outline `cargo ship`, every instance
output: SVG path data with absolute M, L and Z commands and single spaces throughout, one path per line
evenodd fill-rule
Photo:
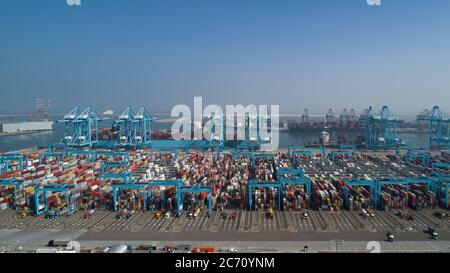
M 361 122 L 350 122 L 348 123 L 334 122 L 319 121 L 307 122 L 295 121 L 289 120 L 287 126 L 289 131 L 292 132 L 298 131 L 301 132 L 319 132 L 326 128 L 331 131 L 338 132 L 364 132 L 364 124 Z
M 357 132 L 362 132 L 364 129 L 364 125 L 362 121 L 361 116 L 356 115 L 355 111 L 352 108 L 349 112 L 345 108 L 340 115 L 335 115 L 331 109 L 325 114 L 313 115 L 309 113 L 308 109 L 305 109 L 299 120 L 287 120 L 287 127 L 289 131 L 293 131 L 312 132 L 321 131 L 325 128 L 327 128 L 331 131 L 340 132 L 338 131 Z

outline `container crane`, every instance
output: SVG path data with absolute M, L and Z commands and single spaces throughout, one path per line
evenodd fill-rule
M 276 188 L 277 190 L 278 208 L 281 208 L 281 202 L 282 184 L 278 182 L 274 181 L 259 181 L 252 179 L 253 180 L 249 180 L 248 187 L 248 201 L 249 209 L 252 210 L 253 208 L 253 202 L 252 193 L 254 189 L 259 188 Z
M 92 107 L 88 107 L 78 115 L 74 121 L 74 137 L 71 143 L 72 146 L 80 147 L 87 146 L 91 147 L 98 144 L 98 123 L 103 120 L 102 116 Z
M 332 151 L 331 154 L 331 160 L 334 162 L 336 155 L 342 155 L 342 156 L 346 155 L 351 156 L 356 152 L 356 148 L 355 145 L 341 145 L 339 149 L 340 150 Z
M 17 153 L 13 153 L 11 154 L 1 154 L 0 157 L 0 164 L 4 166 L 2 167 L 6 173 L 7 171 L 8 173 L 11 162 L 17 162 L 20 170 L 23 170 L 24 168 L 24 160 L 25 162 L 25 166 L 29 165 L 28 164 L 28 159 L 21 154 Z
M 63 123 L 64 125 L 64 133 L 63 137 L 60 142 L 60 143 L 64 145 L 68 145 L 73 141 L 74 131 L 74 121 L 76 118 L 80 113 L 80 108 L 81 107 L 77 106 L 74 108 L 68 113 L 64 116 L 63 120 L 58 120 L 55 122 L 59 123 Z
M 398 180 L 394 179 L 381 180 L 376 182 L 377 187 L 375 192 L 374 205 L 376 208 L 379 204 L 380 198 L 381 198 L 381 194 L 382 186 L 387 185 L 400 185 L 405 189 L 403 190 L 408 191 L 408 186 L 411 184 L 425 184 L 429 190 L 433 191 L 434 193 L 436 190 L 436 184 L 434 179 L 429 177 L 427 178 L 406 178 Z
M 121 146 L 127 146 L 131 144 L 132 143 L 133 121 L 134 113 L 131 107 L 127 107 L 124 111 L 114 123 L 114 124 L 118 129 L 118 133 L 116 141 L 116 145 Z
M 53 185 L 45 186 L 42 188 L 35 188 L 34 195 L 34 199 L 36 216 L 48 211 L 48 193 L 60 192 L 65 194 L 66 207 L 63 213 L 66 212 L 71 213 L 76 210 L 76 197 L 75 192 L 73 188 L 65 184 L 60 184 L 58 185 Z M 43 208 L 41 208 L 40 197 L 39 199 L 41 193 L 43 196 Z M 61 212 L 59 212 L 59 215 L 54 216 L 60 216 Z
M 0 179 L 0 187 L 12 187 L 13 189 L 13 203 L 14 207 L 17 207 L 18 205 L 18 197 L 25 196 L 24 185 L 23 186 L 24 180 L 20 179 L 11 178 L 7 178 L 5 179 Z
M 67 146 L 78 147 L 93 147 L 99 143 L 98 136 L 98 126 L 99 122 L 103 120 L 103 118 L 100 113 L 96 111 L 93 107 L 88 107 L 81 111 L 79 107 L 75 107 L 75 108 L 65 115 L 63 120 L 57 121 L 64 124 L 64 135 L 61 143 Z
M 204 186 L 194 185 L 190 187 L 182 187 L 178 190 L 180 194 L 185 193 L 203 193 L 203 192 L 207 193 L 208 197 L 208 216 L 210 216 L 212 212 L 212 193 L 211 186 Z
M 364 113 L 362 118 L 365 124 L 365 144 L 366 148 L 370 149 L 389 148 L 394 148 L 400 142 L 397 137 L 397 133 L 396 131 L 398 119 L 394 115 L 388 108 L 387 106 L 383 106 L 379 113 L 374 113 L 371 105 Z
M 312 202 L 311 195 L 312 183 L 310 179 L 304 176 L 304 169 L 299 169 L 283 168 L 277 170 L 277 182 L 284 186 L 282 190 L 285 190 L 287 185 L 302 185 L 305 187 L 305 191 L 309 200 L 309 206 Z M 283 176 L 285 177 L 280 177 Z
M 436 182 L 436 195 L 438 198 L 440 202 L 444 201 L 444 205 L 446 209 L 449 209 L 449 204 L 450 198 L 449 200 L 450 182 L 450 175 L 448 171 L 450 170 L 450 163 L 433 163 L 432 165 L 433 171 L 433 175 Z
M 450 132 L 449 127 L 450 121 L 450 117 L 437 106 L 434 106 L 432 110 L 430 111 L 427 109 L 421 112 L 417 117 L 417 121 L 423 121 L 428 122 L 429 126 L 429 144 L 430 148 L 450 148 Z
M 409 148 L 407 153 L 405 155 L 405 159 L 410 162 L 416 160 L 416 159 L 420 159 L 421 160 L 423 165 L 427 165 L 429 164 L 431 155 L 430 154 L 427 150 L 423 149 L 419 149 Z
M 129 143 L 133 146 L 140 146 L 138 147 L 149 145 L 151 142 L 151 125 L 152 121 L 156 120 L 156 118 L 152 117 L 143 105 L 138 112 L 134 114 L 132 122 L 131 143 Z
M 148 194 L 152 187 L 175 187 L 177 207 L 177 213 L 181 212 L 181 203 L 180 190 L 182 182 L 181 179 L 177 179 L 173 180 L 163 180 L 141 181 L 133 181 L 130 183 L 126 183 L 116 184 L 112 186 L 113 202 L 114 209 L 116 212 L 118 203 L 117 196 L 119 190 L 127 189 L 142 190 L 144 191 L 143 195 L 144 201 L 144 210 L 148 209 L 147 208 L 147 202 L 149 198 L 149 194 Z
M 374 195 L 376 187 L 376 181 L 374 180 L 344 180 L 344 187 L 343 191 L 344 195 L 344 204 L 347 209 L 349 208 L 348 198 L 349 192 L 349 187 L 357 186 L 364 187 L 368 187 L 370 192 L 370 197 L 374 203 L 374 207 L 378 206 L 377 205 L 376 199 Z

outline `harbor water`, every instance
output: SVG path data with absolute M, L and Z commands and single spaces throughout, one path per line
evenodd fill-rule
M 58 143 L 62 139 L 64 132 L 64 127 L 62 123 L 54 122 L 54 131 L 46 131 L 29 134 L 16 135 L 12 136 L 4 136 L 0 137 L 0 151 L 11 151 L 38 146 L 39 147 L 46 147 L 52 143 Z M 279 131 L 279 149 L 286 149 L 290 144 L 311 145 L 317 144 L 320 140 L 320 129 L 312 130 L 309 129 L 304 131 Z M 428 148 L 428 134 L 414 132 L 412 133 L 398 133 L 398 136 L 409 145 L 418 148 Z M 332 129 L 328 129 L 331 139 L 336 139 L 340 137 L 348 139 L 356 139 L 357 136 L 363 134 L 363 132 L 347 131 L 333 131 Z M 169 130 L 171 129 L 172 123 L 170 122 L 152 122 L 152 131 Z M 111 128 L 114 119 L 109 119 L 102 122 L 100 127 L 105 128 Z M 167 118 L 167 116 L 158 116 L 159 119 Z

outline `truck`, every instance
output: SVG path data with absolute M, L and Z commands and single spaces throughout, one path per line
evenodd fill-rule
M 58 239 L 54 239 L 49 241 L 47 246 L 52 247 L 66 247 L 70 241 L 71 240 Z
M 154 218 L 158 220 L 161 218 L 161 213 L 162 212 L 158 211 L 154 214 Z
M 387 236 L 387 240 L 390 242 L 394 242 L 395 239 L 393 234 L 390 232 L 389 232 L 385 235 Z
M 171 212 L 169 211 L 167 211 L 164 216 L 166 219 L 170 218 L 171 216 Z
M 438 234 L 436 230 L 436 228 L 432 227 L 428 227 L 428 232 L 431 237 L 433 240 L 437 240 L 438 236 Z
M 270 219 L 273 219 L 274 218 L 273 209 L 271 208 L 270 207 L 267 213 L 267 217 Z
M 93 209 L 89 210 L 86 210 L 83 215 L 83 219 L 89 219 L 91 215 L 93 215 L 95 212 L 95 210 Z
M 23 219 L 27 217 L 30 213 L 30 212 L 27 207 L 23 207 L 25 208 L 18 208 L 16 209 L 16 213 L 19 214 L 21 219 Z
M 215 248 L 212 246 L 196 246 L 198 247 L 193 247 L 193 249 L 192 249 L 194 253 L 211 253 L 215 252 Z
M 361 214 L 365 220 L 367 218 L 371 218 L 375 217 L 375 215 L 371 210 L 367 209 L 363 209 L 361 210 Z
M 196 208 L 193 215 L 195 219 L 196 218 L 197 218 L 200 213 L 200 208 Z
M 302 214 L 302 218 L 303 220 L 307 220 L 308 218 L 308 214 L 305 210 Z
M 434 215 L 440 219 L 447 219 L 448 217 L 448 215 L 447 214 L 440 211 L 435 211 Z

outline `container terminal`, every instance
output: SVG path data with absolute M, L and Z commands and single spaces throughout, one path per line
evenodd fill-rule
M 320 241 L 328 242 L 338 238 L 353 241 L 383 240 L 395 237 L 399 245 L 413 241 L 433 242 L 437 251 L 449 251 L 448 247 L 439 247 L 439 242 L 450 240 L 450 219 L 448 215 L 450 183 L 449 118 L 437 106 L 418 115 L 417 119 L 429 124 L 430 150 L 417 149 L 402 142 L 396 135 L 397 119 L 385 105 L 378 113 L 370 107 L 364 117 L 365 146 L 360 149 L 351 144 L 329 149 L 326 144 L 314 147 L 292 144 L 287 149 L 270 152 L 258 151 L 257 146 L 272 139 L 264 139 L 236 142 L 234 147 L 225 145 L 223 134 L 202 140 L 152 140 L 151 124 L 154 119 L 144 107 L 135 112 L 129 106 L 115 122 L 119 132 L 114 140 L 98 140 L 98 129 L 103 117 L 93 108 L 75 108 L 57 122 L 63 123 L 66 129 L 60 143 L 51 144 L 47 149 L 30 149 L 0 154 L 0 235 L 12 238 L 18 234 L 27 234 L 27 238 L 50 231 L 73 236 L 87 245 L 105 246 L 109 242 L 135 242 L 134 248 L 129 245 L 127 249 L 138 249 L 137 242 L 166 242 L 150 249 L 174 250 L 166 243 L 175 241 L 189 244 L 188 251 L 199 252 L 214 252 L 222 242 L 251 242 L 265 249 L 264 241 L 291 242 L 312 240 L 321 251 Z M 212 117 L 214 127 L 224 122 L 220 117 Z M 124 246 L 111 243 L 109 247 L 116 252 Z M 215 242 L 216 248 L 194 242 Z M 279 243 L 289 249 L 289 243 Z

